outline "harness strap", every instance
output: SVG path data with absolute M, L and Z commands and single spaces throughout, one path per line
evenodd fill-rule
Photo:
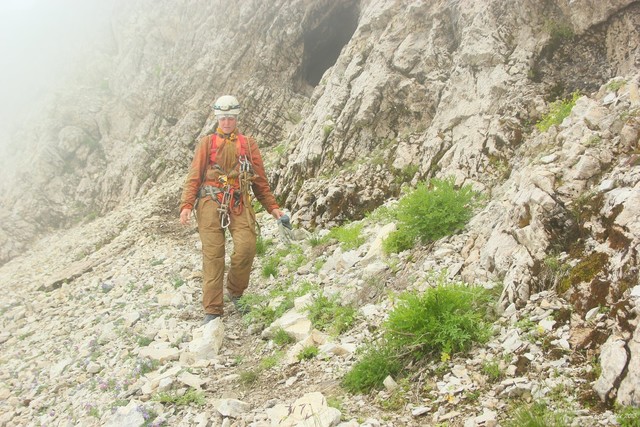
M 250 151 L 246 137 L 237 133 L 236 146 L 236 155 L 237 161 L 235 165 L 231 168 L 229 173 L 225 173 L 222 167 L 216 162 L 218 139 L 218 134 L 212 134 L 210 139 L 209 148 L 209 164 L 211 168 L 217 169 L 220 174 L 219 185 L 202 185 L 198 192 L 198 199 L 209 196 L 218 203 L 219 207 L 220 223 L 222 228 L 227 228 L 230 223 L 230 218 L 229 213 L 240 214 L 243 208 L 243 203 L 250 203 L 249 187 L 255 178 L 251 161 L 250 162 L 251 154 L 247 155 L 247 151 Z

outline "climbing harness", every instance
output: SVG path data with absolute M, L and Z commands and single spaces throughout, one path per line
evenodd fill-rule
M 211 151 L 209 157 L 211 168 L 216 170 L 220 173 L 217 182 L 202 187 L 198 194 L 200 198 L 207 195 L 219 204 L 218 210 L 221 228 L 226 229 L 230 224 L 230 213 L 239 214 L 242 212 L 243 204 L 250 203 L 250 195 L 249 191 L 251 184 L 255 178 L 253 167 L 246 153 L 247 141 L 243 135 L 238 135 L 236 141 L 237 159 L 237 163 L 232 167 L 230 172 L 226 173 L 219 164 L 216 163 L 217 149 L 217 135 L 213 135 L 211 142 Z

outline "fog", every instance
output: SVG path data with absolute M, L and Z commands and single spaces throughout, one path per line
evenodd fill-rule
M 9 132 L 18 124 L 23 122 L 30 111 L 48 94 L 62 87 L 66 78 L 71 75 L 75 64 L 103 42 L 109 30 L 109 22 L 115 0 L 0 0 L 0 156 L 4 152 Z

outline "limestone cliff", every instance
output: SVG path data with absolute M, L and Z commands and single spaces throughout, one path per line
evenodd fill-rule
M 581 316 L 602 305 L 612 308 L 610 329 L 621 335 L 606 345 L 624 347 L 629 356 L 618 374 L 626 373 L 638 355 L 632 344 L 640 339 L 635 309 L 626 299 L 638 280 L 638 248 L 640 244 L 638 136 L 640 132 L 638 84 L 640 57 L 640 2 L 631 0 L 591 1 L 508 1 L 286 0 L 233 2 L 202 0 L 122 0 L 113 18 L 111 47 L 88 59 L 75 84 L 54 96 L 39 117 L 14 136 L 12 167 L 2 171 L 0 222 L 0 262 L 15 258 L 45 233 L 89 222 L 112 211 L 135 209 L 135 201 L 166 193 L 162 216 L 177 219 L 179 185 L 198 137 L 209 132 L 215 123 L 209 104 L 224 92 L 237 95 L 243 106 L 241 130 L 256 136 L 267 158 L 273 189 L 296 223 L 306 228 L 327 227 L 358 219 L 390 199 L 399 197 L 403 188 L 429 178 L 453 176 L 457 184 L 470 184 L 487 195 L 488 205 L 476 214 L 464 234 L 442 241 L 458 251 L 455 274 L 470 282 L 495 281 L 504 284 L 503 306 L 523 307 L 535 292 L 557 288 Z M 550 102 L 579 93 L 571 119 L 544 132 L 533 126 L 547 113 Z M 549 272 L 548 256 L 560 257 L 574 272 L 564 281 Z M 622 378 L 601 386 L 601 398 L 611 401 Z M 627 403 L 638 403 L 637 390 L 628 379 L 622 388 Z M 597 347 L 608 338 L 600 334 L 591 341 Z

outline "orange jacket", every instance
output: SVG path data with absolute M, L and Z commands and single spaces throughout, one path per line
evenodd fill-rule
M 198 192 L 202 184 L 207 182 L 206 171 L 212 167 L 209 158 L 211 151 L 211 145 L 215 139 L 212 135 L 208 135 L 201 138 L 195 150 L 194 156 L 185 181 L 181 198 L 180 211 L 186 208 L 193 209 Z M 247 155 L 253 167 L 255 178 L 252 183 L 251 187 L 255 196 L 264 208 L 270 213 L 279 207 L 272 193 L 266 177 L 263 161 L 257 144 L 254 138 L 247 137 L 248 152 Z M 226 170 L 233 166 L 221 164 L 222 168 Z M 218 158 L 215 163 L 219 163 Z

